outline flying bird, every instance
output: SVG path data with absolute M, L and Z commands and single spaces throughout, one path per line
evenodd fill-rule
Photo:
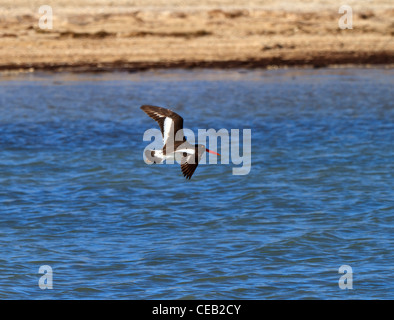
M 197 167 L 202 156 L 205 151 L 220 156 L 220 154 L 210 150 L 201 144 L 191 145 L 186 139 L 183 134 L 183 118 L 176 113 L 168 109 L 160 107 L 148 105 L 144 105 L 140 107 L 146 114 L 158 123 L 163 137 L 163 150 L 146 150 L 146 158 L 151 162 L 156 163 L 160 163 L 166 159 L 173 157 L 177 154 L 181 154 L 181 170 L 185 178 L 190 180 Z

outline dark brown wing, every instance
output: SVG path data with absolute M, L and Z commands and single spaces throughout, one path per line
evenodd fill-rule
M 197 164 L 193 164 L 183 163 L 185 164 L 181 164 L 181 169 L 183 174 L 186 178 L 190 180 L 192 176 L 198 165 L 198 162 Z
M 147 115 L 156 121 L 159 125 L 164 140 L 166 140 L 166 134 L 168 135 L 170 131 L 173 136 L 180 130 L 183 130 L 183 118 L 176 113 L 168 109 L 160 107 L 148 105 L 144 105 L 140 107 Z M 169 128 L 165 128 L 165 122 L 166 118 L 170 118 L 173 122 Z M 183 136 L 184 142 L 186 140 Z M 175 135 L 174 137 L 173 141 L 175 139 Z M 168 132 L 164 131 L 168 130 Z
M 201 160 L 202 154 L 204 152 L 198 152 L 198 148 L 196 148 L 194 154 L 190 154 L 184 157 L 182 157 L 181 162 L 181 169 L 183 174 L 186 178 L 190 180 L 196 169 L 200 160 Z

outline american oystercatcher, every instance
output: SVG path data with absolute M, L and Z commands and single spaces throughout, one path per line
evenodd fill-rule
M 186 179 L 190 179 L 197 167 L 202 155 L 205 151 L 220 156 L 220 154 L 210 150 L 201 144 L 191 145 L 186 139 L 183 134 L 183 118 L 176 113 L 168 109 L 160 107 L 148 105 L 144 105 L 140 107 L 146 114 L 158 123 L 163 137 L 163 142 L 164 146 L 162 150 L 146 150 L 145 155 L 149 162 L 151 158 L 153 163 L 160 163 L 166 159 L 174 157 L 177 153 L 181 155 L 181 170 Z

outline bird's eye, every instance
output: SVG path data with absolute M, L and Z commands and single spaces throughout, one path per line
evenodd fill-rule
M 187 155 L 187 153 L 185 152 L 183 152 L 183 156 L 186 157 Z

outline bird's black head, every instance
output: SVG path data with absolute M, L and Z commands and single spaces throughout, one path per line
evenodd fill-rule
M 198 153 L 201 154 L 205 151 L 206 151 L 213 154 L 220 156 L 220 154 L 210 150 L 205 147 L 205 145 L 201 144 L 196 144 L 195 147 L 196 145 L 196 150 L 198 150 Z

